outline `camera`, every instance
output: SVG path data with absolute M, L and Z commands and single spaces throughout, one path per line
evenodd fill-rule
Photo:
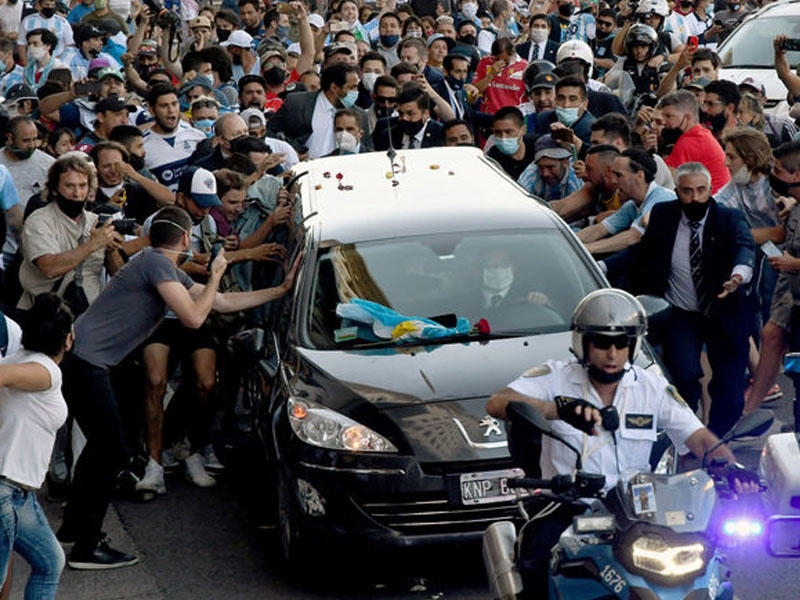
M 143 0 L 146 6 L 154 16 L 154 23 L 162 29 L 168 29 L 173 28 L 177 29 L 181 27 L 182 23 L 180 17 L 176 14 L 166 9 L 156 0 Z
M 135 219 L 131 218 L 122 218 L 112 220 L 112 226 L 116 232 L 125 235 L 136 235 L 138 225 Z M 102 213 L 98 215 L 98 225 L 104 225 L 108 220 L 113 218 L 114 214 Z

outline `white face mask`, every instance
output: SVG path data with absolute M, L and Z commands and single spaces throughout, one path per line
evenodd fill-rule
M 371 93 L 374 91 L 374 87 L 376 80 L 381 76 L 377 73 L 368 72 L 363 74 L 361 81 L 364 88 Z
M 498 292 L 509 289 L 513 282 L 513 269 L 510 267 L 488 267 L 483 269 L 483 280 L 484 286 L 490 290 Z
M 544 43 L 548 36 L 548 29 L 543 29 L 535 28 L 530 30 L 530 34 L 531 40 L 535 43 L 539 44 Z
M 745 164 L 732 175 L 732 181 L 736 184 L 741 185 L 745 185 L 750 182 L 751 174 Z
M 359 150 L 359 140 L 349 132 L 343 130 L 335 133 L 335 139 L 341 154 L 356 154 Z
M 37 61 L 37 63 L 42 61 L 45 57 L 47 53 L 46 49 L 42 47 L 33 47 L 28 49 L 28 56 L 29 60 Z
M 478 4 L 471 2 L 467 2 L 462 5 L 462 13 L 465 17 L 469 19 L 473 19 L 476 17 L 478 9 Z

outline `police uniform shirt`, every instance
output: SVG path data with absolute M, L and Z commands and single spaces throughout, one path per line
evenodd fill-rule
M 703 425 L 666 379 L 634 366 L 620 380 L 613 402 L 620 416 L 620 425 L 616 435 L 618 450 L 619 472 L 612 434 L 597 426 L 600 436 L 590 436 L 560 420 L 550 421 L 554 432 L 582 452 L 583 471 L 605 474 L 606 478 L 605 490 L 612 488 L 622 473 L 649 471 L 649 460 L 652 444 L 656 439 L 658 429 L 664 429 L 681 454 L 687 452 L 685 440 Z M 584 399 L 599 408 L 603 408 L 603 402 L 589 381 L 586 369 L 577 362 L 566 363 L 550 361 L 529 371 L 507 386 L 519 393 L 541 400 L 552 402 L 558 395 Z M 550 478 L 558 474 L 573 473 L 575 466 L 575 453 L 560 442 L 545 436 L 542 441 L 541 467 L 542 477 Z

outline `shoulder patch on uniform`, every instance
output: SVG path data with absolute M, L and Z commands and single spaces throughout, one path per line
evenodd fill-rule
M 667 386 L 666 391 L 675 401 L 684 406 L 688 408 L 688 404 L 683 398 L 677 390 L 675 386 L 671 384 Z
M 524 372 L 522 376 L 528 378 L 532 378 L 541 376 L 549 374 L 551 372 L 551 368 L 547 365 L 538 365 Z

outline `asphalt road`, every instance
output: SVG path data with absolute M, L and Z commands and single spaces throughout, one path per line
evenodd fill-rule
M 105 523 L 114 545 L 141 555 L 142 563 L 126 569 L 92 572 L 64 571 L 58 598 L 72 600 L 153 600 L 256 599 L 275 598 L 292 600 L 345 599 L 411 600 L 484 599 L 488 597 L 479 547 L 467 545 L 428 552 L 417 552 L 388 556 L 360 556 L 355 548 L 334 571 L 325 572 L 332 562 L 324 559 L 309 566 L 301 581 L 289 581 L 280 564 L 275 530 L 257 526 L 266 492 L 259 490 L 264 482 L 251 462 L 242 461 L 241 478 L 231 474 L 221 477 L 219 486 L 204 490 L 195 488 L 176 475 L 167 478 L 168 493 L 148 504 L 117 500 Z M 734 549 L 727 552 L 737 599 L 797 600 L 800 596 L 800 559 L 773 559 L 759 547 Z M 759 442 L 741 445 L 736 456 L 750 464 L 758 460 Z M 21 598 L 26 569 L 23 561 L 18 560 L 12 598 Z M 42 499 L 55 528 L 59 523 L 60 504 Z M 789 402 L 785 400 L 776 405 L 778 418 L 789 419 Z

